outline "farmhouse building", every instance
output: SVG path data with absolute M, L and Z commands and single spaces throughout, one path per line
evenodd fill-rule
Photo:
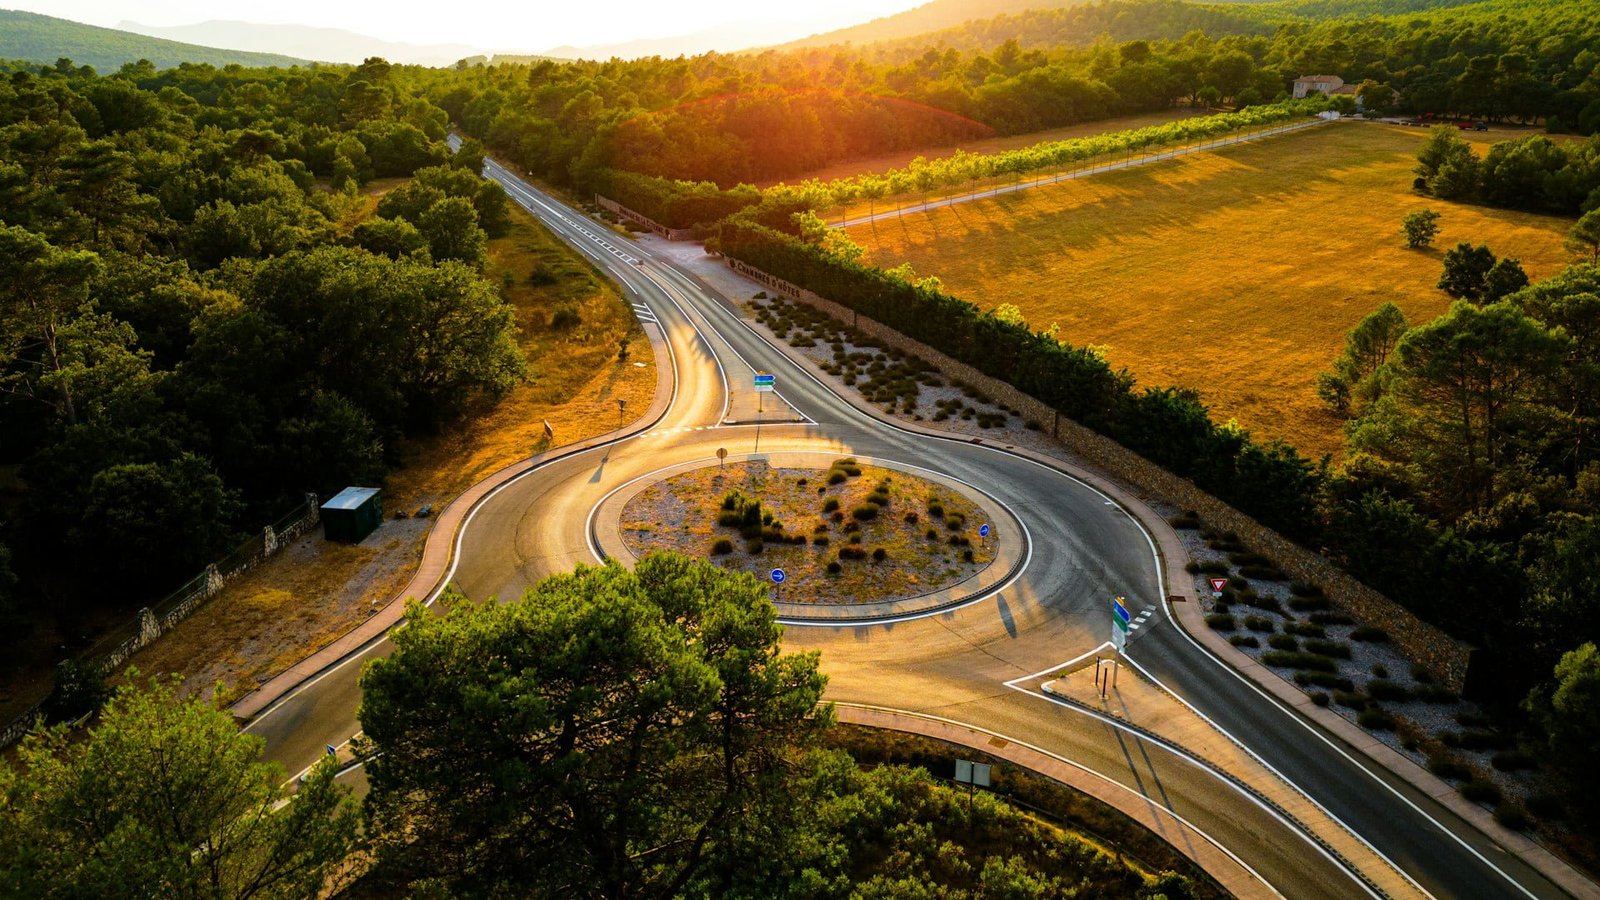
M 1341 90 L 1347 87 L 1341 77 L 1332 75 L 1308 75 L 1296 79 L 1293 84 L 1293 98 L 1298 99 L 1303 99 L 1312 91 L 1328 94 L 1343 93 L 1354 93 L 1353 88 L 1349 90 Z

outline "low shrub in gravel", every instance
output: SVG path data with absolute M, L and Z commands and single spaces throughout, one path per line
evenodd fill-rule
M 1469 767 L 1452 756 L 1441 753 L 1433 753 L 1428 756 L 1427 767 L 1431 773 L 1441 778 L 1449 780 L 1462 781 L 1472 777 L 1472 772 Z
M 1473 778 L 1460 785 L 1458 789 L 1464 798 L 1475 803 L 1488 804 L 1498 803 L 1502 797 L 1502 793 L 1499 787 L 1491 781 L 1477 778 Z
M 1527 809 L 1534 815 L 1544 819 L 1558 820 L 1564 818 L 1566 814 L 1565 804 L 1560 797 L 1554 794 L 1545 792 L 1537 792 L 1527 797 Z
M 1250 584 L 1247 578 L 1236 576 L 1230 577 L 1227 586 L 1237 591 L 1244 591 L 1250 588 Z
M 1336 611 L 1317 611 L 1310 614 L 1309 619 L 1312 623 L 1325 626 L 1334 625 L 1350 625 L 1354 623 L 1353 619 L 1345 613 Z
M 1432 684 L 1435 680 L 1432 674 L 1424 667 L 1418 664 L 1413 664 L 1410 668 L 1410 674 L 1412 678 L 1420 684 Z
M 1411 691 L 1404 686 L 1384 679 L 1374 679 L 1366 684 L 1366 691 L 1373 699 L 1386 702 L 1404 702 L 1412 698 Z
M 1488 716 L 1473 710 L 1460 710 L 1453 715 L 1453 719 L 1459 724 L 1467 728 L 1489 728 L 1493 726 L 1493 720 Z
M 837 560 L 832 560 L 827 565 L 827 572 L 831 575 L 836 575 L 842 573 L 842 564 Z
M 1511 802 L 1502 802 L 1496 808 L 1493 815 L 1496 822 L 1507 828 L 1517 831 L 1526 831 L 1531 827 L 1532 822 L 1526 811 L 1520 806 Z
M 1289 607 L 1294 610 L 1302 612 L 1328 610 L 1331 606 L 1330 601 L 1324 597 L 1292 596 L 1288 602 Z
M 1353 630 L 1350 636 L 1351 640 L 1375 643 L 1383 643 L 1388 641 L 1388 634 L 1381 628 L 1370 626 L 1360 626 Z
M 1268 639 L 1268 646 L 1275 650 L 1290 651 L 1296 651 L 1300 649 L 1298 641 L 1295 637 L 1285 634 L 1275 634 Z
M 1206 560 L 1198 562 L 1196 571 L 1203 574 L 1212 575 L 1227 575 L 1229 571 L 1228 565 L 1224 562 L 1217 560 Z
M 1199 529 L 1200 525 L 1198 517 L 1191 513 L 1186 513 L 1171 517 L 1168 522 L 1174 529 L 1189 530 Z M 1031 430 L 1040 430 L 1039 423 L 1030 419 L 1025 425 Z
M 712 544 L 711 553 L 714 555 L 724 555 L 732 552 L 734 548 L 731 540 L 727 538 L 719 538 Z
M 1213 611 L 1217 613 L 1230 613 L 1231 607 L 1227 602 L 1217 601 L 1214 606 Z
M 1491 765 L 1498 770 L 1505 771 L 1514 771 L 1532 768 L 1535 763 L 1533 756 L 1521 750 L 1506 750 L 1495 753 L 1491 759 Z
M 1316 638 L 1324 638 L 1326 634 L 1325 629 L 1320 625 L 1309 623 L 1290 622 L 1285 624 L 1283 632 L 1301 637 Z
M 1264 633 L 1270 633 L 1276 631 L 1276 625 L 1272 620 L 1265 617 L 1252 615 L 1245 617 L 1244 622 L 1245 627 L 1252 631 Z
M 1253 635 L 1244 635 L 1236 634 L 1230 636 L 1229 640 L 1232 645 L 1239 647 L 1259 648 L 1260 644 L 1258 639 Z
M 1421 684 L 1414 691 L 1414 698 L 1422 702 L 1437 704 L 1449 704 L 1455 702 L 1458 698 L 1454 692 L 1439 684 Z
M 1349 645 L 1343 642 L 1326 640 L 1308 639 L 1305 643 L 1305 648 L 1310 652 L 1336 658 L 1347 659 L 1351 658 L 1351 651 Z
M 1214 613 L 1206 616 L 1205 620 L 1208 626 L 1219 631 L 1232 631 L 1236 629 L 1237 624 L 1233 616 L 1229 614 L 1220 614 Z
M 1368 704 L 1368 697 L 1359 691 L 1348 691 L 1336 690 L 1333 694 L 1334 703 L 1355 710 L 1364 709 Z
M 1313 691 L 1308 695 L 1314 704 L 1321 707 L 1327 707 L 1330 702 L 1330 698 L 1328 694 L 1320 691 Z
M 1511 739 L 1507 736 L 1497 732 L 1478 730 L 1469 730 L 1461 732 L 1446 732 L 1440 735 L 1440 741 L 1449 747 L 1475 751 L 1496 750 L 1507 749 L 1511 744 Z
M 753 555 L 762 553 L 764 546 L 763 540 L 759 538 L 754 538 L 749 540 L 746 546 L 747 552 Z
M 1335 673 L 1311 671 L 1296 671 L 1293 677 L 1294 681 L 1301 686 L 1314 686 L 1345 691 L 1353 691 L 1354 687 L 1351 680 Z
M 1389 676 L 1389 672 L 1386 666 L 1381 663 L 1375 663 L 1369 670 L 1374 677 L 1386 680 Z
M 1375 705 L 1370 705 L 1360 711 L 1357 718 L 1358 724 L 1365 728 L 1376 730 L 1394 730 L 1396 723 L 1395 716 Z
M 1323 591 L 1319 586 L 1307 582 L 1295 581 L 1290 584 L 1291 593 L 1295 596 L 1306 597 L 1318 597 L 1323 596 Z
M 1244 565 L 1239 570 L 1242 576 L 1268 581 L 1286 581 L 1288 577 L 1281 571 L 1270 565 Z
M 1264 664 L 1274 667 L 1330 672 L 1337 672 L 1337 663 L 1333 659 L 1313 653 L 1303 652 L 1271 651 L 1263 654 L 1261 659 Z

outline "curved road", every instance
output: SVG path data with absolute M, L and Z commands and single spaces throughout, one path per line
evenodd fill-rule
M 1121 593 L 1154 616 L 1130 641 L 1128 655 L 1368 841 L 1428 892 L 1439 897 L 1561 897 L 1564 893 L 1474 829 L 1250 685 L 1184 634 L 1168 617 L 1154 545 L 1138 521 L 1098 492 L 1062 472 L 988 446 L 912 433 L 864 413 L 820 383 L 749 329 L 727 303 L 691 276 L 528 185 L 492 161 L 484 173 L 619 283 L 645 322 L 665 336 L 677 380 L 663 418 L 642 434 L 557 459 L 520 475 L 485 498 L 462 526 L 450 581 L 470 597 L 513 596 L 542 576 L 592 561 L 589 513 L 608 492 L 636 477 L 676 462 L 713 458 L 718 446 L 738 455 L 759 448 L 851 454 L 920 465 L 973 484 L 1009 507 L 1028 527 L 1031 556 L 1016 581 L 992 598 L 917 620 L 836 628 L 790 625 L 784 640 L 792 649 L 821 649 L 832 700 L 929 713 L 1007 735 L 1092 769 L 1184 817 L 1242 860 L 1288 898 L 1349 898 L 1374 893 L 1287 822 L 1221 778 L 1152 742 L 1055 703 L 1026 680 L 1098 646 L 1107 634 L 1106 598 Z M 268 755 L 296 772 L 355 733 L 361 662 L 390 651 L 387 639 L 378 639 L 289 692 L 246 726 L 267 739 Z M 753 368 L 776 374 L 787 424 L 753 425 L 749 375 Z

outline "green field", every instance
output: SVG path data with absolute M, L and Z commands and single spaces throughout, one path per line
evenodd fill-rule
M 1037 329 L 1059 322 L 1064 341 L 1103 346 L 1112 365 L 1129 369 L 1144 384 L 1198 388 L 1220 421 L 1236 419 L 1258 436 L 1283 438 L 1314 458 L 1342 447 L 1342 423 L 1316 400 L 1315 379 L 1342 347 L 1345 334 L 1360 318 L 1387 300 L 1398 304 L 1414 324 L 1444 312 L 1450 299 L 1434 287 L 1444 249 L 1460 241 L 1487 242 L 1497 254 L 1518 257 L 1533 279 L 1549 276 L 1567 262 L 1562 239 L 1572 223 L 1564 218 L 1435 201 L 1411 191 L 1411 169 L 1424 129 L 1350 122 L 853 228 L 849 234 L 883 267 L 910 261 L 920 275 L 938 275 L 951 293 L 987 308 L 1015 303 Z M 1407 250 L 1398 232 L 1403 214 L 1427 206 L 1443 214 L 1435 248 Z M 1481 150 L 1507 132 L 1473 135 Z

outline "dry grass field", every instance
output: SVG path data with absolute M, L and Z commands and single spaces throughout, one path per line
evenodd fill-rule
M 1421 129 L 1350 122 L 850 229 L 875 263 L 886 267 L 909 261 L 919 274 L 940 276 L 949 291 L 986 308 L 1013 302 L 1037 329 L 1059 322 L 1064 341 L 1103 346 L 1112 365 L 1129 369 L 1142 384 L 1187 386 L 1201 391 L 1218 421 L 1236 419 L 1258 436 L 1283 438 L 1314 459 L 1342 447 L 1341 422 L 1322 407 L 1314 393 L 1315 378 L 1341 349 L 1347 330 L 1381 303 L 1393 300 L 1415 324 L 1445 311 L 1449 299 L 1435 287 L 1444 249 L 1462 241 L 1487 242 L 1498 255 L 1518 257 L 1533 279 L 1550 276 L 1566 263 L 1563 241 L 1570 219 L 1435 201 L 1410 190 L 1415 151 L 1427 132 Z M 1398 231 L 1405 213 L 1425 206 L 1442 212 L 1441 231 L 1433 249 L 1407 250 Z M 1482 153 L 1489 142 L 1513 136 L 1503 130 L 1470 136 Z
M 470 412 L 459 425 L 400 447 L 405 464 L 389 475 L 383 500 L 386 511 L 414 511 L 426 503 L 439 510 L 465 488 L 506 465 L 549 447 L 540 423 L 550 420 L 559 446 L 615 428 L 618 397 L 641 414 L 649 407 L 656 383 L 654 360 L 641 329 L 615 288 L 529 216 L 513 206 L 513 231 L 490 242 L 489 280 L 508 285 L 504 292 L 515 307 L 522 347 L 529 361 L 530 378 L 497 402 Z M 421 552 L 431 519 L 390 520 L 358 546 L 329 544 L 316 531 L 227 587 L 224 592 L 130 662 L 143 673 L 178 672 L 193 690 L 221 683 L 223 699 L 229 702 L 353 627 L 405 585 Z M 579 323 L 569 328 L 551 328 L 553 310 L 564 303 L 576 307 Z M 630 339 L 629 360 L 617 360 L 618 341 Z
M 989 138 L 952 145 L 937 146 L 906 150 L 851 160 L 782 180 L 790 184 L 797 184 L 809 179 L 827 181 L 869 173 L 878 173 L 905 166 L 918 156 L 935 159 L 951 156 L 961 149 L 973 154 L 989 154 L 1031 146 L 1038 143 L 1058 141 L 1115 131 L 1131 130 L 1214 112 L 1206 109 L 1176 108 L 1149 113 L 1085 122 L 1050 130 Z M 761 183 L 762 188 L 769 186 L 775 182 Z

